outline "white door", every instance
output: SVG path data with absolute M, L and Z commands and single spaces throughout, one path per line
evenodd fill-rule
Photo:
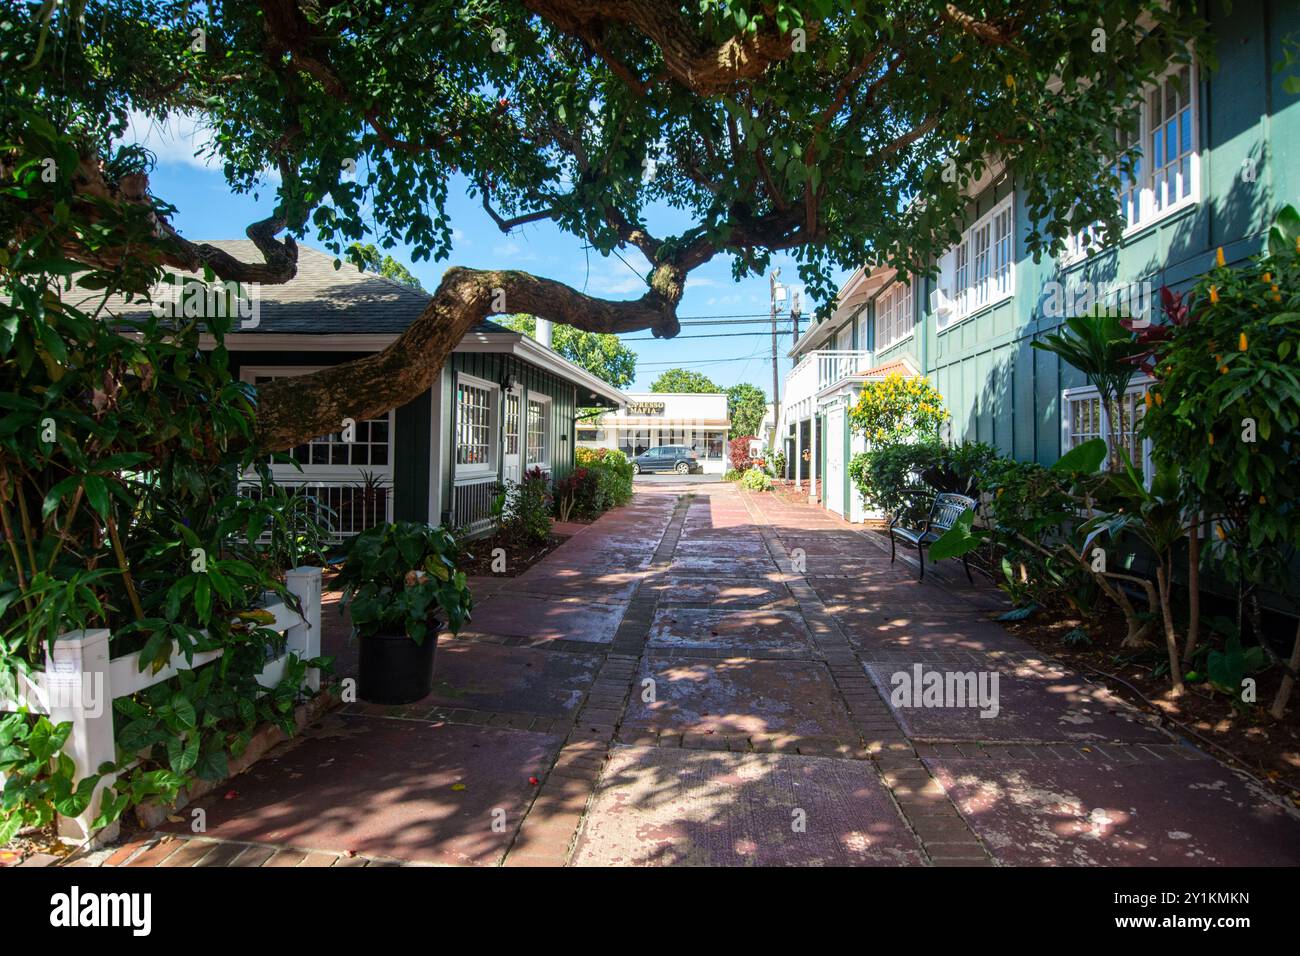
M 521 480 L 520 394 L 513 391 L 506 391 L 504 397 L 503 477 L 503 481 L 517 483 Z
M 844 497 L 844 457 L 843 452 L 845 417 L 845 409 L 841 406 L 831 409 L 827 415 L 824 439 L 826 451 L 826 473 L 823 480 L 823 499 L 827 508 L 835 513 L 843 515 Z

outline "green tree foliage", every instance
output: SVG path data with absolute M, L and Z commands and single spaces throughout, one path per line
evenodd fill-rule
M 926 378 L 919 376 L 907 377 L 895 372 L 878 381 L 865 384 L 857 401 L 848 411 L 850 425 L 872 442 L 879 445 L 911 440 L 937 440 L 943 423 L 949 417 L 943 406 L 943 397 Z
M 1052 353 L 1084 373 L 1090 384 L 1096 386 L 1107 410 L 1109 461 L 1109 470 L 1119 473 L 1123 471 L 1128 457 L 1123 435 L 1125 414 L 1122 405 L 1123 397 L 1137 369 L 1134 360 L 1145 350 L 1128 328 L 1131 322 L 1108 312 L 1098 311 L 1091 315 L 1070 317 L 1065 322 L 1063 328 L 1031 343 L 1033 348 Z
M 415 289 L 423 291 L 423 286 L 407 267 L 390 255 L 383 253 L 373 244 L 354 243 L 349 249 L 349 257 L 361 268 Z
M 830 303 L 838 273 L 870 260 L 925 273 L 956 238 L 968 187 L 995 159 L 1013 169 L 1028 215 L 1018 238 L 1031 255 L 1058 244 L 1073 231 L 1100 220 L 1112 238 L 1123 230 L 1115 195 L 1132 156 L 1121 156 L 1117 132 L 1143 87 L 1175 60 L 1215 63 L 1197 0 L 990 0 L 968 10 L 942 0 L 869 5 L 844 16 L 831 0 L 725 0 L 700 4 L 612 3 L 595 15 L 588 0 L 441 0 L 402 6 L 379 2 L 179 4 L 161 0 L 47 2 L 6 7 L 0 71 L 3 166 L 42 129 L 56 130 L 64 149 L 48 154 L 59 182 L 76 186 L 69 209 L 91 211 L 106 230 L 119 213 L 154 225 L 139 244 L 104 244 L 102 232 L 67 229 L 57 186 L 38 178 L 24 194 L 5 195 L 0 229 L 7 238 L 53 227 L 71 257 L 92 262 L 93 244 L 126 274 L 163 262 L 245 281 L 282 282 L 293 276 L 294 246 L 277 236 L 315 236 L 340 256 L 362 239 L 408 244 L 416 260 L 451 254 L 451 178 L 458 175 L 504 230 L 547 218 L 603 255 L 633 248 L 648 261 L 644 296 L 612 302 L 519 270 L 446 269 L 440 286 L 448 293 L 395 344 L 383 362 L 324 371 L 262 388 L 257 438 L 267 447 L 287 448 L 331 429 L 342 417 L 367 418 L 423 393 L 462 332 L 490 313 L 494 288 L 505 293 L 510 307 L 596 332 L 679 332 L 676 309 L 693 270 L 721 255 L 739 278 L 767 270 L 773 252 L 792 251 L 811 298 Z M 139 164 L 115 165 L 115 145 L 132 114 L 157 118 L 185 114 L 213 131 L 208 149 L 234 192 L 274 192 L 274 214 L 250 228 L 266 261 L 245 264 L 177 236 Z M 669 206 L 673 234 L 653 234 L 646 211 Z
M 660 393 L 719 393 L 723 390 L 702 373 L 682 368 L 673 368 L 663 372 L 653 381 L 650 391 Z
M 625 388 L 634 382 L 637 355 L 614 335 L 587 332 L 562 324 L 555 324 L 552 331 L 552 348 L 565 358 L 616 388 Z M 536 338 L 536 318 L 530 315 L 516 314 L 505 317 L 499 324 Z
M 763 418 L 766 411 L 767 397 L 761 389 L 749 383 L 740 383 L 726 389 L 728 404 L 728 415 L 731 422 L 729 438 L 759 435 Z

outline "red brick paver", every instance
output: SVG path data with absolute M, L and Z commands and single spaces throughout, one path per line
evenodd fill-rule
M 426 863 L 531 865 L 937 865 L 1300 864 L 1300 823 L 1294 815 L 1211 759 L 1016 639 L 989 619 L 1005 599 L 940 566 L 920 585 L 906 560 L 892 566 L 877 537 L 813 506 L 715 483 L 642 485 L 632 503 L 587 526 L 518 578 L 478 580 L 479 605 L 467 635 L 440 640 L 431 697 L 398 709 L 356 703 L 320 720 L 237 779 L 234 798 L 206 797 L 207 832 L 154 834 L 82 861 L 134 866 L 363 867 Z M 899 674 L 911 675 L 998 674 L 997 713 L 892 698 Z M 356 659 L 333 606 L 327 610 L 326 653 L 336 654 L 345 677 Z

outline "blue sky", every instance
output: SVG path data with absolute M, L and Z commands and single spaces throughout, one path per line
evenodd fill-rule
M 407 249 L 397 246 L 389 252 L 407 265 L 427 289 L 434 289 L 447 266 L 520 269 L 564 282 L 588 293 L 612 299 L 637 298 L 644 289 L 645 260 L 635 248 L 621 251 L 626 263 L 614 256 L 604 257 L 548 222 L 525 225 L 509 235 L 502 234 L 476 201 L 466 197 L 464 181 L 452 180 L 448 205 L 455 236 L 452 255 L 444 261 L 411 262 Z M 178 122 L 164 128 L 137 121 L 129 134 L 156 152 L 159 161 L 151 179 L 151 192 L 178 207 L 174 225 L 190 240 L 241 238 L 248 224 L 269 214 L 273 201 L 273 183 L 255 200 L 252 195 L 232 195 L 219 171 L 195 156 L 205 140 L 204 134 Z M 701 371 L 722 387 L 746 381 L 761 387 L 771 400 L 770 325 L 683 325 L 682 335 L 672 341 L 652 340 L 648 330 L 620 336 L 638 355 L 638 376 L 630 391 L 646 390 L 663 369 L 676 365 Z M 738 283 L 732 280 L 730 258 L 720 257 L 691 273 L 679 312 L 683 320 L 769 313 L 768 278 L 752 277 Z M 786 256 L 774 256 L 773 264 L 782 268 L 784 280 L 797 282 L 795 263 Z M 783 355 L 790 345 L 790 335 L 784 332 L 778 339 L 782 382 L 792 363 Z M 706 338 L 685 338 L 738 332 L 761 334 Z M 670 216 L 653 216 L 648 224 L 653 230 Z M 805 301 L 805 317 L 813 306 Z

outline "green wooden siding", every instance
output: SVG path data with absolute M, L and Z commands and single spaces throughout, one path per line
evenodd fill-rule
M 1130 234 L 1117 246 L 1067 266 L 1046 258 L 1036 264 L 1025 250 L 1024 237 L 1028 216 L 1021 190 L 1015 197 L 1014 296 L 940 331 L 926 304 L 935 282 L 919 280 L 913 299 L 921 324 L 914 338 L 877 353 L 880 364 L 905 354 L 935 383 L 952 415 L 954 437 L 987 442 L 1019 459 L 1051 463 L 1061 455 L 1061 390 L 1086 384 L 1084 375 L 1050 354 L 1031 349 L 1030 342 L 1056 328 L 1061 320 L 1043 315 L 1046 282 L 1086 281 L 1116 286 L 1149 281 L 1154 295 L 1162 285 L 1184 289 L 1212 265 L 1216 248 L 1222 245 L 1228 262 L 1244 260 L 1261 249 L 1268 224 L 1281 204 L 1300 202 L 1300 166 L 1292 158 L 1300 148 L 1300 98 L 1282 91 L 1283 76 L 1272 69 L 1283 57 L 1283 37 L 1300 31 L 1300 5 L 1278 0 L 1255 0 L 1234 5 L 1231 16 L 1214 13 L 1211 27 L 1218 39 L 1219 71 L 1198 67 L 1200 192 L 1198 203 Z M 971 203 L 970 219 L 987 211 L 1012 189 L 1012 176 Z M 1247 160 L 1253 165 L 1254 182 L 1245 177 Z
M 396 520 L 428 521 L 428 488 L 431 433 L 430 391 L 426 391 L 420 397 L 398 408 L 394 417 L 393 448 L 393 513 Z M 233 350 L 229 353 L 232 373 L 237 379 L 243 367 L 326 367 L 340 364 L 370 354 L 361 352 L 257 351 Z
M 443 433 L 448 444 L 441 458 L 444 464 L 440 478 L 442 482 L 444 509 L 449 505 L 452 490 L 455 434 L 454 429 L 454 383 L 456 375 L 465 374 L 505 387 L 510 377 L 514 375 L 523 385 L 524 393 L 521 397 L 521 442 L 526 442 L 526 408 L 529 394 L 549 396 L 550 400 L 551 472 L 553 478 L 563 478 L 572 472 L 575 463 L 574 420 L 576 413 L 575 386 L 556 375 L 511 355 L 482 352 L 455 352 L 448 367 L 441 404 Z M 502 416 L 498 415 L 498 445 L 501 440 L 503 424 Z M 497 476 L 501 478 L 501 462 L 498 456 Z

